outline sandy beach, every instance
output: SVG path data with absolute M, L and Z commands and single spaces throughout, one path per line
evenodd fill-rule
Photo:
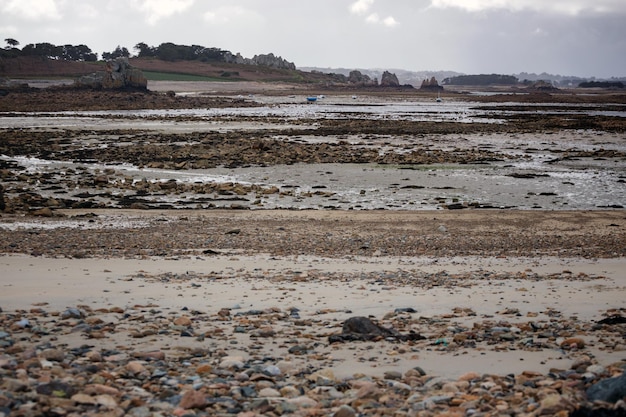
M 184 315 L 186 310 L 201 312 L 209 317 L 193 322 L 202 332 L 213 333 L 215 324 L 211 318 L 224 308 L 234 313 L 254 310 L 284 312 L 297 307 L 301 319 L 310 321 L 310 330 L 323 346 L 315 350 L 328 356 L 317 366 L 331 366 L 337 378 L 349 378 L 360 373 L 382 377 L 385 371 L 403 371 L 415 366 L 421 366 L 427 373 L 453 379 L 471 371 L 496 374 L 513 374 L 529 371 L 546 373 L 553 368 L 568 369 L 579 355 L 590 355 L 604 366 L 626 359 L 623 349 L 607 350 L 592 331 L 584 334 L 588 347 L 578 352 L 565 352 L 558 348 L 559 338 L 553 349 L 527 350 L 510 349 L 509 345 L 468 349 L 434 349 L 431 343 L 446 333 L 440 322 L 430 328 L 426 319 L 442 319 L 447 326 L 459 325 L 471 328 L 486 322 L 505 322 L 521 327 L 531 321 L 546 321 L 555 316 L 578 324 L 596 322 L 621 309 L 626 282 L 623 273 L 626 266 L 624 259 L 510 258 L 477 257 L 473 256 L 443 259 L 435 257 L 351 257 L 338 259 L 291 255 L 281 257 L 261 254 L 257 255 L 201 256 L 178 259 L 94 259 L 36 258 L 20 255 L 2 256 L 3 311 L 27 310 L 39 306 L 52 313 L 83 305 L 95 311 L 117 307 L 125 311 L 142 311 L 149 307 L 173 315 Z M 430 337 L 420 346 L 390 357 L 385 352 L 399 348 L 397 343 L 329 345 L 324 336 L 340 331 L 343 321 L 352 316 L 370 316 L 380 320 L 402 307 L 417 311 L 409 316 L 417 321 L 414 329 Z M 117 330 L 98 342 L 101 348 L 125 345 L 144 351 L 157 347 L 172 349 L 180 340 L 153 338 L 134 340 L 126 332 Z M 272 341 L 265 354 L 286 358 L 293 357 L 283 349 L 293 336 L 293 322 L 278 323 Z M 230 350 L 229 325 L 219 346 L 231 355 L 250 355 L 249 341 L 238 338 L 240 346 Z M 372 362 L 355 362 L 352 350 L 369 349 L 374 345 L 380 352 L 379 360 Z M 443 274 L 451 279 L 438 285 L 412 283 L 410 277 Z M 86 341 L 77 335 L 68 348 L 78 347 Z M 499 275 L 496 281 L 483 279 L 488 274 Z M 312 361 L 307 357 L 300 366 L 311 365 Z
M 555 410 L 539 400 L 576 369 L 586 376 L 562 392 L 557 410 L 573 411 L 570 401 L 581 401 L 579 385 L 595 371 L 599 377 L 614 374 L 626 360 L 621 325 L 600 325 L 600 320 L 622 315 L 625 289 L 624 218 L 622 211 L 588 212 L 543 212 L 474 210 L 438 212 L 254 211 L 103 211 L 90 214 L 66 210 L 63 217 L 47 219 L 4 217 L 2 237 L 5 255 L 1 257 L 3 327 L 11 330 L 12 347 L 3 357 L 6 369 L 9 358 L 29 352 L 29 346 L 42 346 L 45 358 L 51 350 L 99 352 L 104 369 L 127 372 L 133 365 L 150 374 L 167 365 L 178 384 L 196 374 L 179 392 L 211 393 L 212 378 L 229 378 L 254 388 L 257 402 L 266 384 L 240 382 L 239 374 L 246 370 L 279 369 L 269 385 L 276 398 L 268 398 L 272 408 L 300 397 L 291 390 L 312 379 L 332 393 L 343 383 L 356 388 L 333 396 L 336 406 L 325 402 L 319 388 L 304 396 L 308 405 L 295 407 L 302 413 L 334 413 L 343 402 L 357 410 L 363 384 L 381 389 L 388 384 L 419 388 L 419 401 L 412 388 L 386 393 L 406 405 L 382 406 L 408 410 L 415 415 L 437 415 L 446 410 L 474 410 L 475 402 L 460 402 L 460 407 L 449 406 L 452 399 L 474 386 L 490 385 L 499 374 L 541 381 L 534 395 L 516 406 L 512 400 L 522 386 L 511 385 L 505 394 L 484 401 L 483 409 L 492 411 L 504 397 L 508 409 Z M 384 327 L 422 336 L 419 340 L 401 341 L 391 337 L 331 344 L 330 336 L 342 334 L 342 324 L 351 317 L 367 317 Z M 41 358 L 40 378 L 68 361 L 83 361 L 68 353 L 58 363 Z M 241 400 L 238 411 L 259 414 L 255 400 Z M 115 409 L 120 409 L 127 391 L 116 383 Z M 176 413 L 177 407 L 151 404 L 148 409 Z M 449 394 L 457 391 L 444 404 L 428 403 L 429 399 Z M 93 395 L 95 379 L 78 389 Z M 165 381 L 152 381 L 150 389 L 162 392 Z M 432 242 L 420 249 L 407 235 L 419 236 L 418 242 Z M 549 238 L 564 235 L 571 246 Z M 205 404 L 182 406 L 216 411 Z

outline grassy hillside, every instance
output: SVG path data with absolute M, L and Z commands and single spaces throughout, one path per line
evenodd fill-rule
M 251 81 L 274 82 L 303 83 L 317 83 L 326 81 L 327 76 L 319 73 L 312 73 L 295 70 L 287 70 L 260 66 L 192 61 L 164 61 L 152 58 L 130 58 L 130 64 L 142 70 L 149 80 L 182 81 Z M 15 78 L 52 78 L 67 77 L 71 78 L 105 69 L 105 64 L 101 62 L 78 62 L 46 59 L 39 57 L 17 57 L 15 58 L 0 58 L 0 77 Z
M 104 66 L 104 62 L 80 62 L 57 60 L 53 60 L 40 57 L 17 57 L 15 58 L 0 58 L 0 76 L 11 78 L 44 78 L 75 77 L 103 70 Z

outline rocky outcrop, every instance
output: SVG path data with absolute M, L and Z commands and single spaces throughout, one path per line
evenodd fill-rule
M 426 79 L 422 81 L 422 83 L 420 87 L 420 90 L 434 91 L 438 91 L 443 90 L 443 87 L 439 85 L 435 77 L 431 77 L 430 79 Z
M 251 60 L 253 65 L 261 65 L 270 67 L 275 68 L 284 69 L 295 70 L 296 68 L 295 64 L 288 61 L 279 56 L 275 56 L 271 53 L 269 54 L 255 55 Z
M 554 92 L 559 90 L 558 88 L 554 87 L 551 83 L 547 81 L 540 80 L 533 83 L 529 86 L 528 85 L 527 90 L 530 90 L 538 92 Z
M 369 77 L 368 75 L 364 74 L 357 70 L 352 70 L 349 74 L 347 81 L 351 84 L 360 85 L 377 85 L 377 80 Z
M 248 65 L 258 65 L 281 69 L 295 70 L 296 68 L 295 64 L 286 60 L 279 56 L 275 56 L 273 53 L 256 55 L 252 58 L 244 58 L 240 53 L 234 54 L 229 52 L 224 55 L 224 61 L 228 63 Z
M 147 80 L 140 69 L 133 67 L 129 64 L 128 58 L 123 57 L 108 61 L 106 65 L 106 70 L 83 76 L 75 80 L 75 85 L 79 87 L 85 87 L 95 89 L 147 89 Z
M 226 51 L 223 56 L 223 58 L 224 62 L 234 64 L 239 64 L 241 65 L 246 64 L 246 58 L 243 57 L 240 53 L 234 54 L 229 51 Z
M 398 87 L 401 85 L 400 84 L 396 75 L 387 71 L 384 71 L 381 77 L 381 80 L 380 85 L 384 87 Z

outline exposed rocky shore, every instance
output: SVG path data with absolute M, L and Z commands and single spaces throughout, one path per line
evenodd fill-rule
M 501 123 L 422 122 L 360 116 L 329 118 L 234 117 L 167 116 L 168 125 L 180 128 L 107 128 L 120 115 L 90 115 L 95 127 L 4 127 L 0 132 L 0 292 L 0 416 L 323 416 L 346 417 L 369 416 L 419 417 L 442 416 L 626 416 L 626 360 L 623 261 L 626 257 L 626 217 L 620 205 L 589 210 L 503 210 L 460 201 L 442 201 L 438 210 L 259 210 L 265 197 L 331 200 L 334 190 L 321 186 L 297 197 L 288 183 L 281 187 L 254 183 L 136 179 L 122 167 L 180 172 L 221 167 L 232 169 L 297 164 L 373 164 L 415 169 L 431 164 L 479 165 L 516 163 L 542 150 L 552 165 L 564 161 L 574 167 L 610 163 L 618 171 L 626 156 L 619 148 L 626 125 L 623 117 L 609 115 L 624 110 L 618 99 L 604 104 L 607 115 L 588 115 L 582 110 L 598 99 L 585 96 L 575 105 L 564 95 L 557 105 L 538 102 L 524 111 L 495 103 Z M 218 95 L 93 91 L 81 89 L 24 90 L 7 94 L 0 102 L 4 120 L 20 120 L 26 111 L 216 108 L 260 105 L 253 100 Z M 466 136 L 530 134 L 545 135 L 531 143 L 524 138 L 506 150 L 487 142 L 470 141 Z M 162 122 L 166 117 L 125 115 L 122 123 Z M 186 131 L 187 122 L 224 128 Z M 518 180 L 531 180 L 542 172 L 513 172 Z M 162 210 L 187 200 L 193 201 L 188 210 Z M 46 172 L 32 168 L 42 161 L 54 161 Z M 624 179 L 611 177 L 608 187 L 623 187 Z M 41 119 L 67 117 L 63 114 L 40 114 Z M 224 203 L 231 209 L 214 209 Z
M 520 147 L 516 153 L 504 152 L 494 145 L 468 146 L 462 135 L 507 135 L 589 131 L 621 134 L 626 126 L 624 118 L 605 115 L 588 116 L 584 111 L 593 111 L 595 104 L 558 104 L 544 105 L 537 103 L 532 106 L 492 105 L 485 114 L 496 114 L 504 123 L 485 122 L 427 121 L 372 119 L 365 113 L 359 117 L 322 119 L 245 116 L 211 116 L 210 123 L 216 126 L 233 124 L 234 128 L 227 130 L 184 132 L 156 131 L 140 127 L 147 122 L 158 123 L 165 120 L 171 125 L 207 126 L 207 118 L 202 116 L 89 114 L 76 117 L 79 124 L 81 117 L 101 120 L 103 125 L 123 120 L 124 129 L 82 129 L 78 126 L 41 129 L 8 128 L 1 131 L 0 154 L 73 163 L 105 164 L 110 166 L 103 170 L 59 167 L 57 172 L 32 170 L 14 161 L 0 160 L 0 176 L 4 184 L 4 211 L 9 212 L 36 212 L 41 209 L 80 208 L 171 208 L 193 204 L 202 208 L 221 207 L 230 199 L 234 208 L 262 207 L 264 196 L 295 197 L 294 190 L 270 185 L 231 183 L 181 183 L 176 181 L 154 182 L 131 177 L 115 166 L 128 164 L 141 168 L 181 171 L 220 167 L 237 168 L 299 164 L 377 164 L 415 169 L 420 166 L 454 164 L 468 165 L 513 162 L 526 159 L 538 149 Z M 6 114 L 8 124 L 13 116 L 18 120 L 22 111 L 104 110 L 112 107 L 118 110 L 258 107 L 260 103 L 254 100 L 210 95 L 181 95 L 151 92 L 92 91 L 84 89 L 62 88 L 13 92 L 0 101 L 0 110 L 12 112 Z M 624 160 L 624 151 L 602 147 L 585 148 L 564 145 L 550 150 L 554 161 L 599 160 Z M 321 188 L 297 195 L 332 199 L 334 190 Z M 617 104 L 604 104 L 601 108 L 608 112 L 620 112 L 624 106 Z M 40 120 L 61 118 L 68 115 L 60 113 L 46 114 Z M 182 196 L 187 196 L 173 204 L 163 202 Z M 466 201 L 465 205 L 480 206 L 480 202 Z M 46 193 L 41 193 L 40 184 L 45 184 Z M 449 135 L 458 135 L 453 141 L 448 139 Z M 562 117 L 559 112 L 568 112 L 568 117 Z M 302 140 L 304 135 L 315 140 Z
M 157 210 L 144 212 L 72 210 L 60 210 L 55 217 L 33 217 L 32 229 L 22 216 L 4 216 L 5 228 L 0 229 L 0 251 L 4 253 L 24 253 L 36 256 L 72 257 L 81 258 L 118 256 L 136 258 L 155 256 L 190 256 L 204 251 L 222 253 L 267 253 L 278 256 L 305 254 L 327 257 L 356 256 L 513 256 L 517 257 L 550 256 L 593 258 L 626 257 L 626 218 L 622 210 L 578 212 L 471 210 L 462 215 L 456 211 L 434 212 L 335 212 L 324 217 L 323 211 L 262 211 L 220 210 L 202 212 L 190 210 L 166 212 Z

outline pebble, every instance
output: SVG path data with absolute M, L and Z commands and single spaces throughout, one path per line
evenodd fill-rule
M 127 371 L 131 374 L 136 376 L 138 374 L 145 372 L 146 370 L 145 366 L 140 362 L 136 361 L 131 361 L 127 363 L 125 367 Z
M 357 413 L 355 409 L 348 405 L 344 404 L 339 407 L 337 411 L 333 414 L 333 417 L 356 417 Z
M 264 373 L 271 376 L 277 376 L 281 375 L 282 371 L 281 370 L 278 366 L 274 365 L 267 365 L 263 370 Z
M 39 354 L 40 357 L 45 359 L 49 361 L 62 362 L 65 358 L 66 355 L 64 351 L 57 349 L 46 349 Z
M 219 364 L 219 367 L 223 369 L 242 369 L 246 366 L 245 365 L 243 357 L 239 356 L 235 356 L 231 357 L 227 356 L 227 357 L 222 358 Z
M 277 390 L 276 389 L 267 387 L 262 389 L 258 392 L 258 396 L 261 397 L 280 397 L 281 393 Z
M 183 394 L 179 404 L 178 404 L 180 408 L 185 409 L 200 409 L 206 407 L 207 401 L 206 394 L 196 390 L 190 390 L 183 393 Z
M 80 319 L 84 317 L 84 313 L 80 310 L 76 308 L 69 308 L 67 309 L 61 313 L 61 318 L 64 319 L 68 319 L 72 318 L 76 319 Z
M 114 348 L 91 344 L 86 334 L 72 332 L 75 320 L 90 321 L 95 327 L 114 322 L 108 315 L 121 313 L 105 309 L 91 310 L 76 308 L 65 314 L 67 325 L 54 327 L 61 315 L 43 315 L 35 309 L 26 313 L 0 312 L 0 341 L 12 341 L 0 348 L 0 407 L 16 407 L 29 416 L 41 414 L 51 406 L 59 416 L 69 409 L 87 416 L 96 408 L 105 416 L 200 415 L 316 414 L 349 417 L 369 414 L 376 410 L 398 416 L 480 416 L 492 411 L 506 415 L 567 415 L 580 406 L 595 411 L 605 401 L 621 406 L 618 400 L 626 396 L 624 365 L 600 365 L 587 351 L 588 341 L 611 340 L 621 337 L 620 326 L 606 326 L 601 329 L 547 312 L 545 321 L 540 314 L 532 318 L 545 330 L 558 334 L 568 329 L 577 329 L 576 337 L 541 339 L 527 318 L 501 314 L 497 320 L 460 309 L 437 317 L 423 318 L 402 310 L 391 311 L 380 321 L 385 327 L 403 329 L 409 319 L 414 328 L 428 335 L 426 339 L 407 342 L 389 341 L 348 342 L 347 349 L 358 356 L 365 352 L 372 363 L 383 362 L 424 349 L 442 349 L 440 354 L 460 354 L 476 347 L 486 353 L 508 349 L 516 351 L 544 349 L 569 354 L 571 366 L 545 374 L 528 370 L 516 375 L 492 375 L 476 372 L 463 373 L 455 380 L 427 373 L 412 361 L 412 367 L 387 369 L 378 377 L 355 374 L 352 378 L 338 379 L 333 370 L 333 355 L 322 353 L 327 336 L 334 328 L 322 313 L 313 321 L 301 310 L 296 334 L 290 309 L 247 310 L 249 314 L 231 316 L 218 311 L 168 319 L 135 314 L 132 308 L 121 310 L 136 320 L 123 319 L 109 330 L 109 338 L 115 337 Z M 132 337 L 134 325 L 170 329 L 170 325 L 185 326 L 202 325 L 211 337 L 187 344 L 176 331 L 159 334 L 161 348 L 152 347 L 150 339 L 137 341 Z M 235 331 L 215 331 L 223 326 L 220 317 L 229 317 L 250 330 L 238 337 L 249 338 L 234 347 L 228 343 Z M 25 319 L 56 330 L 48 334 L 34 333 L 34 327 L 13 325 Z M 450 324 L 458 318 L 473 321 L 470 325 Z M 255 331 L 272 329 L 263 339 Z M 502 334 L 514 335 L 511 340 L 502 340 Z M 280 344 L 284 354 L 274 354 Z M 448 343 L 433 344 L 440 339 Z M 304 346 L 296 351 L 292 346 Z
M 175 319 L 173 323 L 177 326 L 182 326 L 187 327 L 192 325 L 192 322 L 190 318 L 186 316 L 182 316 Z

